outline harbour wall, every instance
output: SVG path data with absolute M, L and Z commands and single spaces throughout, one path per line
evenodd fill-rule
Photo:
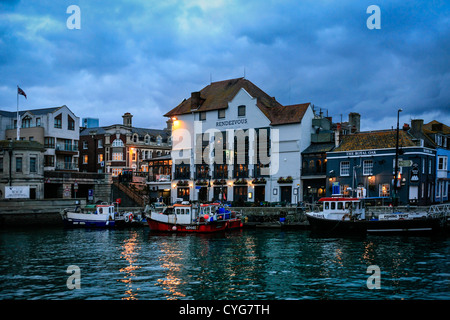
M 61 199 L 34 200 L 6 200 L 0 201 L 0 228 L 10 227 L 47 226 L 62 226 L 63 224 L 60 211 L 66 208 L 75 208 L 77 205 L 82 207 L 86 205 L 86 199 Z M 120 207 L 120 210 L 129 211 L 137 211 L 143 208 L 136 208 Z

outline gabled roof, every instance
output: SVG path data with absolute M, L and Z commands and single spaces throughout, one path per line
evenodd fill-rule
M 396 130 L 391 130 L 387 131 L 361 132 L 344 136 L 343 140 L 339 146 L 333 150 L 333 152 L 350 151 L 362 150 L 379 149 L 383 149 L 396 148 Z M 411 135 L 401 129 L 399 132 L 399 147 L 412 147 L 416 146 Z
M 228 108 L 228 104 L 236 95 L 242 89 L 248 92 L 251 96 L 257 100 L 256 104 L 266 117 L 271 121 L 271 125 L 276 125 L 301 122 L 302 118 L 310 104 L 310 103 L 299 104 L 287 106 L 283 106 L 277 101 L 247 79 L 241 78 L 236 78 L 217 82 L 213 82 L 205 87 L 197 93 L 199 97 L 198 101 L 192 101 L 192 96 L 184 100 L 176 107 L 164 115 L 166 117 L 171 117 L 186 114 L 193 112 L 199 112 L 216 110 Z M 190 108 L 194 102 L 195 108 Z

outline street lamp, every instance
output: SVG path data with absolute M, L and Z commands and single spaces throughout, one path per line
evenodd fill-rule
M 397 113 L 397 120 L 396 139 L 396 146 L 395 163 L 395 167 L 394 186 L 394 202 L 393 207 L 398 206 L 398 189 L 397 185 L 398 173 L 399 168 L 398 165 L 399 143 L 399 115 L 403 110 L 400 108 Z

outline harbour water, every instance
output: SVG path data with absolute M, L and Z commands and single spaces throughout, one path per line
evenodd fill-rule
M 219 299 L 256 300 L 339 300 L 344 299 L 359 300 L 410 299 L 450 300 L 450 237 L 439 237 L 367 236 L 363 237 L 335 238 L 316 237 L 308 231 L 302 230 L 283 231 L 278 229 L 246 229 L 234 232 L 210 235 L 188 234 L 184 235 L 156 234 L 145 228 L 125 230 L 100 230 L 52 228 L 0 230 L 0 299 L 53 300 L 91 299 L 98 300 L 215 300 Z M 368 283 L 372 273 L 367 271 L 369 266 L 378 266 L 380 273 L 378 288 L 368 289 Z M 68 279 L 74 274 L 67 270 L 71 266 L 79 267 L 79 288 L 69 289 Z

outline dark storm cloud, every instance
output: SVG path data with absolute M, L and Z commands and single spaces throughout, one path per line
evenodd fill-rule
M 346 116 L 351 111 L 361 112 L 363 129 L 390 127 L 397 108 L 403 107 L 405 122 L 412 118 L 439 119 L 449 124 L 450 78 L 450 34 L 449 5 L 442 1 L 377 1 L 381 11 L 381 30 L 370 30 L 366 27 L 368 1 L 206 1 L 139 1 L 13 1 L 0 3 L 0 109 L 15 109 L 15 86 L 19 84 L 26 89 L 29 99 L 23 102 L 24 107 L 34 108 L 66 104 L 80 117 L 99 117 L 102 125 L 120 122 L 123 112 L 135 114 L 134 125 L 149 127 L 163 127 L 165 119 L 161 116 L 195 91 L 214 81 L 243 76 L 245 72 L 247 78 L 285 105 L 309 101 L 326 110 L 334 117 Z M 72 3 L 81 7 L 81 30 L 70 30 L 66 28 L 67 8 Z

